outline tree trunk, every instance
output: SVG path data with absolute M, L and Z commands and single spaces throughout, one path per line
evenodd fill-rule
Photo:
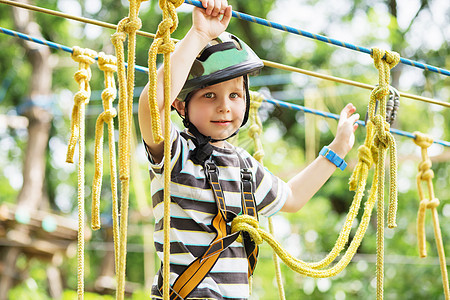
M 52 68 L 49 63 L 50 51 L 48 47 L 29 42 L 20 42 L 26 50 L 27 58 L 32 66 L 32 71 L 29 98 L 30 104 L 24 114 L 29 120 L 28 131 L 28 141 L 24 159 L 23 170 L 23 184 L 17 199 L 18 209 L 25 213 L 33 211 L 40 207 L 43 197 L 43 193 L 45 174 L 45 164 L 47 147 L 52 117 L 51 113 L 46 110 L 41 106 L 35 104 L 50 101 Z M 7 266 L 8 272 L 3 272 L 0 282 L 0 300 L 7 299 L 8 291 L 12 286 L 16 267 L 16 261 L 20 253 L 20 249 L 9 248 L 6 253 L 3 259 L 3 265 Z M 42 38 L 39 25 L 31 20 L 29 11 L 17 8 L 12 8 L 14 22 L 16 28 L 20 31 L 35 37 Z M 28 230 L 22 227 L 26 232 L 24 233 L 28 234 Z

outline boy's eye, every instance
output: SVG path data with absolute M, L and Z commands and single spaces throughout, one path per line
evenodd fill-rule
M 209 92 L 205 94 L 204 97 L 207 98 L 213 98 L 214 97 L 214 93 L 213 92 Z
M 234 99 L 239 98 L 239 94 L 237 93 L 231 93 L 230 96 L 231 99 Z

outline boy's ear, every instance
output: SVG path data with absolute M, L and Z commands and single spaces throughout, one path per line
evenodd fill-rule
M 172 105 L 177 111 L 181 116 L 185 116 L 185 102 L 178 99 L 175 99 Z

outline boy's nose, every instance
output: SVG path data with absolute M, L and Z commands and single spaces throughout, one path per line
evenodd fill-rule
M 217 108 L 219 112 L 229 112 L 230 110 L 229 100 L 224 97 L 221 97 L 220 102 L 219 100 L 218 106 Z

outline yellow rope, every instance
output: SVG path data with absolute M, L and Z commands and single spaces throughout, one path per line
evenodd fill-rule
M 129 15 L 121 20 L 117 26 L 117 30 L 111 39 L 116 51 L 119 85 L 119 176 L 121 183 L 120 230 L 118 253 L 118 278 L 116 299 L 124 299 L 125 282 L 126 260 L 127 227 L 128 219 L 130 158 L 131 127 L 134 81 L 135 58 L 136 38 L 136 32 L 141 26 L 141 20 L 137 17 L 142 0 L 130 0 Z M 128 67 L 125 71 L 124 47 L 124 43 L 128 35 Z
M 73 48 L 72 59 L 79 63 L 79 68 L 74 77 L 79 86 L 79 90 L 74 96 L 74 104 L 72 112 L 71 125 L 71 136 L 69 141 L 66 162 L 73 163 L 73 158 L 76 145 L 78 141 L 78 152 L 79 154 L 78 163 L 78 244 L 77 249 L 78 265 L 77 269 L 78 279 L 77 289 L 78 299 L 83 299 L 84 291 L 84 217 L 85 211 L 84 207 L 85 203 L 85 196 L 84 189 L 85 181 L 84 177 L 85 139 L 85 105 L 89 102 L 90 94 L 90 90 L 89 81 L 91 77 L 90 65 L 95 62 L 96 52 L 92 50 L 80 48 L 76 46 Z
M 361 221 L 356 233 L 350 245 L 340 261 L 330 268 L 319 270 L 330 265 L 340 253 L 347 243 L 354 219 L 356 218 L 364 192 L 367 180 L 368 172 L 373 163 L 373 158 L 377 155 L 372 155 L 370 151 L 368 153 L 364 151 L 365 147 L 360 147 L 359 155 L 361 162 L 357 173 L 358 183 L 354 189 L 356 191 L 353 202 L 343 228 L 335 245 L 327 257 L 318 262 L 311 263 L 298 260 L 282 249 L 278 242 L 273 239 L 271 234 L 265 233 L 260 229 L 256 231 L 253 230 L 254 240 L 259 240 L 262 238 L 267 241 L 281 259 L 293 270 L 304 275 L 314 277 L 330 277 L 335 275 L 342 271 L 348 264 L 356 252 L 368 227 L 372 210 L 375 202 L 378 183 L 377 177 L 375 177 L 372 183 L 371 193 L 365 207 Z M 238 218 L 234 223 L 234 227 L 233 231 L 244 230 L 251 230 L 252 222 L 245 218 Z M 372 142 L 373 138 L 373 125 L 368 123 L 368 137 L 366 143 Z M 249 130 L 251 135 L 258 132 L 256 126 Z
M 390 70 L 399 62 L 400 58 L 398 53 L 386 51 L 373 47 L 372 52 L 375 67 L 379 70 L 379 81 L 378 85 L 372 92 L 370 96 L 369 109 L 369 122 L 373 122 L 375 131 L 373 143 L 378 152 L 377 155 L 377 175 L 379 183 L 377 194 L 377 261 L 376 265 L 377 283 L 377 299 L 383 299 L 384 263 L 384 194 L 385 160 L 386 150 L 390 148 L 390 195 L 388 217 L 388 227 L 391 228 L 397 227 L 395 222 L 397 206 L 397 163 L 396 146 L 395 141 L 391 133 L 389 132 L 390 126 L 385 117 L 386 113 L 386 98 L 389 94 L 389 86 Z M 378 111 L 376 111 L 376 105 L 378 102 Z
M 156 34 L 156 38 L 153 42 L 149 50 L 148 64 L 149 68 L 149 105 L 151 117 L 151 124 L 153 135 L 153 139 L 157 144 L 165 140 L 164 149 L 164 215 L 163 230 L 164 234 L 163 265 L 163 299 L 169 300 L 170 270 L 170 182 L 171 177 L 170 160 L 171 145 L 170 142 L 170 131 L 171 123 L 170 119 L 171 97 L 170 92 L 171 88 L 170 57 L 170 53 L 174 51 L 175 45 L 170 36 L 178 25 L 178 17 L 175 9 L 183 3 L 183 0 L 159 0 L 159 5 L 163 13 L 163 19 L 160 23 Z M 163 138 L 161 132 L 161 121 L 156 96 L 156 86 L 157 82 L 156 67 L 156 58 L 158 53 L 164 54 L 164 124 L 165 130 Z
M 263 164 L 264 151 L 260 137 L 262 133 L 262 123 L 258 115 L 258 111 L 264 98 L 260 93 L 252 92 L 251 90 L 250 94 L 251 98 L 251 102 L 250 107 L 249 116 L 251 123 L 248 134 L 253 139 L 255 146 L 255 150 L 253 156 L 256 160 Z M 275 273 L 276 277 L 280 300 L 285 300 L 285 295 L 281 271 L 280 264 L 277 256 L 275 252 L 273 254 L 273 260 L 275 269 Z M 274 233 L 272 216 L 268 218 L 269 231 L 272 236 Z M 251 282 L 249 282 L 250 290 L 252 286 Z
M 92 191 L 92 229 L 96 230 L 100 228 L 100 197 L 102 184 L 103 168 L 103 124 L 106 123 L 108 127 L 109 156 L 110 164 L 111 189 L 112 197 L 112 208 L 113 230 L 115 263 L 115 267 L 118 268 L 118 251 L 119 235 L 118 212 L 118 199 L 117 184 L 116 161 L 115 139 L 114 134 L 114 117 L 118 114 L 113 106 L 113 102 L 116 97 L 116 88 L 114 74 L 117 70 L 116 57 L 100 52 L 98 55 L 98 68 L 104 72 L 104 82 L 105 88 L 102 93 L 103 112 L 99 116 L 96 123 L 95 136 L 95 151 L 94 155 L 95 163 L 95 170 Z
M 439 199 L 435 197 L 435 195 L 432 180 L 434 177 L 434 173 L 431 169 L 432 164 L 429 158 L 427 149 L 432 145 L 433 141 L 429 136 L 419 132 L 414 132 L 415 137 L 414 142 L 421 148 L 422 158 L 418 168 L 419 172 L 416 178 L 417 180 L 417 186 L 420 200 L 420 204 L 418 214 L 417 229 L 417 233 L 420 257 L 426 257 L 427 255 L 426 247 L 425 224 L 425 217 L 426 209 L 430 209 L 433 221 L 436 244 L 439 256 L 440 265 L 445 298 L 446 300 L 450 299 L 449 283 L 447 270 L 446 267 L 446 261 L 442 237 L 439 222 L 437 208 L 440 204 Z M 429 199 L 427 199 L 422 188 L 422 182 L 425 182 L 427 186 L 429 195 Z

